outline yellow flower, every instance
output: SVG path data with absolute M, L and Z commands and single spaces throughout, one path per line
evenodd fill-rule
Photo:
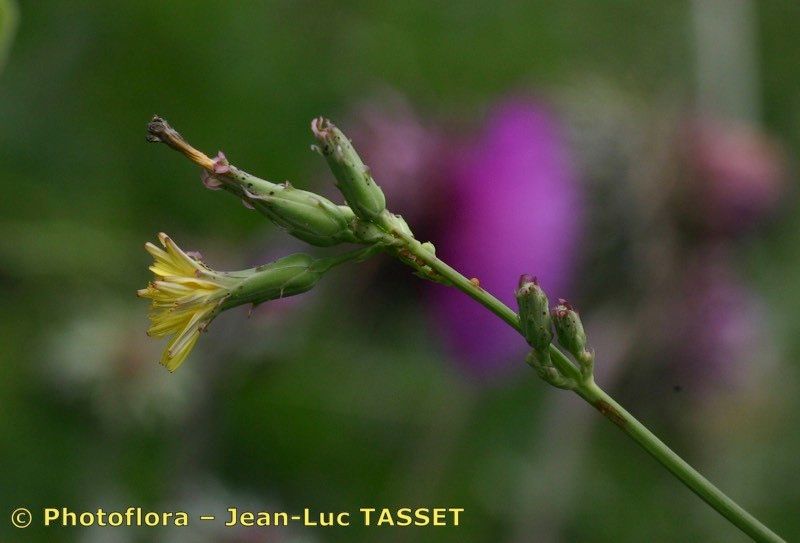
M 210 269 L 184 252 L 165 233 L 160 233 L 159 238 L 164 250 L 149 242 L 144 246 L 154 259 L 153 265 L 149 268 L 155 275 L 155 279 L 144 289 L 137 291 L 138 296 L 152 300 L 149 315 L 151 324 L 147 335 L 159 337 L 173 335 L 162 356 L 161 363 L 171 372 L 176 370 L 190 353 L 200 334 L 220 311 L 222 304 L 230 294 L 231 278 Z
M 147 335 L 159 337 L 172 335 L 160 362 L 170 371 L 175 371 L 187 357 L 203 331 L 221 311 L 246 304 L 256 305 L 267 301 L 295 295 L 311 290 L 328 269 L 346 262 L 363 259 L 378 250 L 377 246 L 349 252 L 341 255 L 318 259 L 303 253 L 292 254 L 254 268 L 228 272 L 215 271 L 183 251 L 163 232 L 158 237 L 164 249 L 148 242 L 145 247 L 155 260 L 149 269 L 156 275 L 147 287 L 138 291 L 138 296 L 151 300 L 149 315 L 151 324 Z

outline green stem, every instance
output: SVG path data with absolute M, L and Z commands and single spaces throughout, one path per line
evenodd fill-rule
M 384 248 L 378 245 L 373 245 L 363 248 L 354 250 L 337 255 L 318 259 L 314 266 L 319 271 L 326 271 L 336 266 L 350 262 L 361 262 L 382 251 Z
M 681 481 L 692 491 L 732 523 L 757 542 L 780 542 L 785 541 L 764 525 L 715 486 L 673 451 L 610 396 L 592 381 L 575 391 L 576 392 L 622 430 Z
M 402 241 L 409 252 L 440 275 L 446 279 L 454 286 L 477 301 L 516 330 L 521 332 L 518 314 L 487 291 L 471 281 L 423 247 L 421 243 L 414 238 L 395 229 L 390 232 Z M 580 371 L 559 349 L 552 345 L 550 347 L 551 359 L 554 365 L 566 376 L 577 380 L 581 379 Z
M 590 379 L 581 380 L 579 371 L 567 357 L 555 345 L 550 346 L 553 363 L 566 376 L 573 377 L 581 383 L 575 392 L 633 439 L 652 456 L 703 500 L 745 533 L 758 542 L 783 542 L 784 540 L 765 526 L 716 487 L 674 452 Z M 484 306 L 516 330 L 520 331 L 518 315 L 501 301 L 471 281 L 427 250 L 414 238 L 392 228 L 391 234 L 402 241 L 409 252 L 454 286 Z

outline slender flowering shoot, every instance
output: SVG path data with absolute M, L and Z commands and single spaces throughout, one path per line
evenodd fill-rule
M 521 335 L 532 348 L 526 360 L 543 380 L 553 386 L 574 392 L 605 416 L 713 508 L 756 541 L 775 542 L 784 541 L 727 496 L 670 449 L 595 383 L 593 374 L 594 354 L 588 347 L 586 334 L 577 311 L 563 299 L 548 313 L 548 298 L 533 277 L 523 275 L 516 291 L 519 315 L 484 288 L 482 280 L 467 278 L 438 257 L 432 244 L 419 242 L 403 219 L 387 210 L 385 198 L 347 137 L 327 119 L 319 118 L 312 121 L 312 130 L 345 198 L 348 206 L 338 206 L 316 194 L 261 180 L 231 165 L 221 152 L 213 159 L 192 147 L 162 119 L 156 116 L 148 126 L 148 140 L 163 142 L 203 168 L 203 183 L 209 188 L 231 191 L 291 234 L 314 245 L 333 245 L 347 241 L 359 243 L 365 247 L 335 256 L 317 259 L 304 254 L 294 254 L 259 267 L 237 272 L 216 272 L 182 250 L 165 234 L 159 236 L 163 249 L 149 243 L 146 247 L 155 260 L 150 270 L 157 276 L 139 295 L 151 300 L 151 336 L 173 335 L 161 361 L 172 372 L 185 360 L 200 335 L 221 311 L 247 303 L 255 304 L 308 291 L 331 267 L 347 262 L 358 262 L 384 251 L 413 268 L 419 276 L 460 290 Z M 552 343 L 554 329 L 560 344 L 568 355 Z M 508 202 L 519 201 L 521 196 L 512 190 Z M 483 188 L 478 203 L 486 204 Z M 503 162 L 492 162 L 492 168 L 505 166 Z M 526 140 L 514 137 L 513 145 Z M 474 336 L 484 338 L 479 329 Z M 475 227 L 484 228 L 479 220 Z M 526 202 L 539 198 L 521 199 Z

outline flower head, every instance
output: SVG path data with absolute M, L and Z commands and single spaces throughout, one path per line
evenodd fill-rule
M 256 305 L 268 301 L 296 295 L 310 290 L 329 269 L 343 263 L 364 258 L 376 250 L 371 247 L 325 258 L 316 258 L 303 253 L 295 253 L 257 267 L 238 271 L 222 272 L 210 269 L 197 258 L 182 250 L 165 233 L 158 235 L 163 249 L 151 243 L 144 245 L 155 261 L 149 268 L 156 276 L 145 289 L 138 290 L 138 296 L 151 300 L 149 335 L 158 337 L 173 335 L 162 356 L 161 364 L 174 372 L 187 357 L 200 335 L 220 312 L 244 304 Z
M 200 334 L 220 311 L 223 301 L 229 296 L 235 280 L 231 277 L 215 272 L 187 254 L 166 234 L 160 233 L 159 238 L 164 250 L 149 242 L 144 246 L 154 259 L 154 263 L 149 268 L 156 276 L 145 289 L 137 291 L 138 296 L 152 300 L 149 316 L 151 324 L 147 335 L 159 337 L 173 335 L 162 356 L 161 363 L 170 371 L 175 371 L 190 353 Z

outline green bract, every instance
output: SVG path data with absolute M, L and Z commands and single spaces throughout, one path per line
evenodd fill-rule
M 534 349 L 526 356 L 526 362 L 535 370 L 539 377 L 549 384 L 558 388 L 569 390 L 573 390 L 578 386 L 576 381 L 572 378 L 566 377 L 553 365 L 548 350 L 538 354 Z

